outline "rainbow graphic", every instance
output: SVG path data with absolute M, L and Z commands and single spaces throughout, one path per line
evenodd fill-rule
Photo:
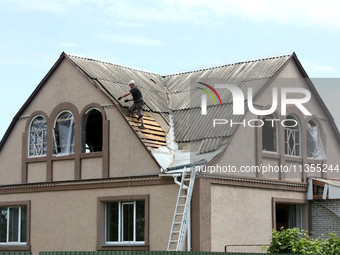
M 211 86 L 207 84 L 200 82 L 196 82 L 198 83 L 205 86 L 215 93 L 215 94 L 217 97 L 219 101 L 221 106 L 222 106 L 222 102 L 220 97 L 216 90 Z M 197 87 L 197 88 L 202 90 L 208 94 L 213 100 L 215 104 L 216 105 L 217 105 L 216 101 L 212 93 L 206 89 L 199 87 Z

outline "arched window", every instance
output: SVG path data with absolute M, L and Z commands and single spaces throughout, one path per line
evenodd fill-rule
M 56 119 L 53 130 L 53 153 L 56 154 L 69 154 L 74 152 L 75 146 L 75 124 L 73 114 L 67 111 L 63 111 L 65 112 L 60 113 Z
M 94 108 L 92 108 L 87 111 L 84 115 L 82 121 L 82 153 L 83 153 L 102 151 L 102 144 L 103 136 L 102 132 L 103 128 L 102 123 L 102 115 L 100 111 Z
M 277 136 L 278 133 L 277 124 L 275 120 L 275 116 L 273 115 L 263 116 L 263 123 L 264 123 L 262 127 L 262 147 L 263 151 L 277 152 L 278 145 L 277 144 L 278 139 Z
M 310 120 L 307 125 L 307 157 L 311 158 L 320 159 L 326 159 L 326 155 L 325 152 L 321 138 L 319 125 L 314 120 Z
M 296 156 L 300 156 L 300 143 L 301 145 L 300 138 L 300 131 L 298 121 L 292 115 L 288 115 L 285 121 L 284 120 L 285 130 L 285 154 L 287 155 Z
M 29 132 L 29 156 L 41 156 L 46 155 L 47 151 L 47 124 L 46 119 L 42 116 L 36 116 L 32 121 L 30 125 Z

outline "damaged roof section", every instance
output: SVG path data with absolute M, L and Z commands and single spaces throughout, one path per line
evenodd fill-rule
M 166 133 L 169 128 L 169 106 L 167 96 L 162 77 L 160 74 L 150 72 L 113 63 L 98 60 L 90 58 L 71 55 L 67 54 L 68 58 L 95 83 L 112 99 L 114 99 L 116 103 L 120 108 L 126 119 L 144 144 L 149 150 L 166 146 Z M 135 114 L 131 115 L 127 109 L 131 106 L 131 102 L 124 102 L 124 100 L 118 100 L 118 98 L 130 90 L 128 83 L 134 79 L 138 87 L 142 92 L 145 104 L 143 105 L 144 122 L 146 129 L 139 129 L 140 123 Z
M 248 86 L 253 88 L 253 96 L 257 94 L 263 87 L 293 54 L 230 64 L 164 75 L 94 59 L 66 54 L 69 59 L 91 79 L 102 88 L 110 97 L 114 99 L 135 131 L 163 169 L 172 169 L 197 162 L 209 162 L 225 149 L 237 126 L 221 126 L 211 127 L 212 120 L 216 118 L 232 119 L 236 121 L 241 121 L 242 115 L 233 116 L 232 95 L 228 89 L 216 89 L 222 104 L 217 104 L 209 99 L 207 103 L 207 115 L 201 115 L 201 102 L 202 90 L 198 89 L 204 83 L 212 85 L 229 83 L 238 86 L 243 92 L 246 99 Z M 131 79 L 135 80 L 143 95 L 144 101 L 144 120 L 147 130 L 138 129 L 139 123 L 135 116 L 129 116 L 127 109 L 131 104 L 117 99 L 130 90 L 128 83 Z
M 164 83 L 168 90 L 169 103 L 171 107 L 170 120 L 173 126 L 173 136 L 175 141 L 178 146 L 174 152 L 170 150 L 166 153 L 164 148 L 153 150 L 156 159 L 163 163 L 169 161 L 164 158 L 172 156 L 172 160 L 168 167 L 171 168 L 181 163 L 185 162 L 184 158 L 186 154 L 186 164 L 196 165 L 195 163 L 203 161 L 209 162 L 224 150 L 236 129 L 237 125 L 219 125 L 212 128 L 213 119 L 224 119 L 228 120 L 233 119 L 234 122 L 239 122 L 243 119 L 243 115 L 233 115 L 233 100 L 231 90 L 215 88 L 223 104 L 217 103 L 212 100 L 207 100 L 207 114 L 202 116 L 201 109 L 201 102 L 202 90 L 196 87 L 204 88 L 203 83 L 212 86 L 216 84 L 232 84 L 241 89 L 247 99 L 247 88 L 251 87 L 253 91 L 253 97 L 261 90 L 282 66 L 293 54 L 275 57 L 236 63 L 168 75 L 164 76 Z M 258 109 L 262 106 L 254 106 Z

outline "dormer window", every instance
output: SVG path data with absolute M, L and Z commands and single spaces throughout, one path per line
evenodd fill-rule
M 74 153 L 75 149 L 75 122 L 72 113 L 68 112 L 69 111 L 65 111 L 61 113 L 60 113 L 56 119 L 53 130 L 53 153 L 55 154 L 62 155 L 66 154 Z
M 47 124 L 46 119 L 42 116 L 36 116 L 32 121 L 30 125 L 29 132 L 29 155 L 30 157 L 37 156 L 42 156 L 46 155 L 47 151 Z

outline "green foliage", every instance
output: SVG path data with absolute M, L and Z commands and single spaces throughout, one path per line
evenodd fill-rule
M 265 250 L 270 253 L 277 253 L 300 254 L 322 254 L 333 255 L 340 254 L 340 240 L 334 233 L 330 233 L 328 239 L 322 239 L 320 238 L 314 239 L 308 235 L 306 231 L 301 231 L 297 228 L 289 229 L 284 230 L 283 228 L 279 231 L 273 230 L 271 240 L 270 247 L 262 247 L 262 250 Z

